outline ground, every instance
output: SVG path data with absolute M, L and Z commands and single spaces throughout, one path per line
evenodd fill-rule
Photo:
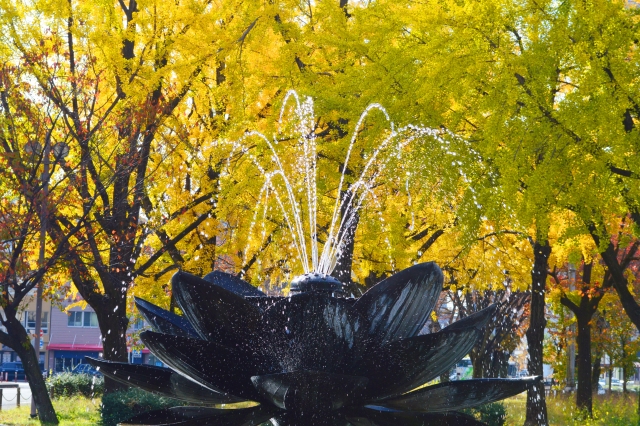
M 550 426 L 627 426 L 638 423 L 639 418 L 636 413 L 637 401 L 637 394 L 632 393 L 626 396 L 616 392 L 612 396 L 597 396 L 594 401 L 594 412 L 595 418 L 591 420 L 584 420 L 576 413 L 573 400 L 564 397 L 548 398 L 548 404 Z M 75 397 L 54 399 L 54 405 L 61 421 L 59 426 L 79 426 L 98 425 L 100 418 L 98 411 L 100 400 Z M 29 405 L 16 408 L 0 411 L 0 425 L 28 425 L 33 426 L 40 425 L 39 421 L 29 419 Z M 521 426 L 524 422 L 526 396 L 523 394 L 504 401 L 507 408 L 507 426 Z
M 0 388 L 2 389 L 2 400 L 1 409 L 4 410 L 11 409 L 16 407 L 17 397 L 17 388 L 9 388 L 4 386 L 14 386 L 17 384 L 20 388 L 20 404 L 26 406 L 30 406 L 31 402 L 31 391 L 27 382 L 20 382 L 14 383 L 4 382 L 0 384 Z M 0 412 L 0 418 L 2 417 Z
M 585 419 L 577 413 L 575 406 L 575 397 L 560 396 L 547 398 L 547 405 L 550 426 L 626 426 L 638 424 L 639 420 L 636 410 L 638 403 L 636 393 L 631 393 L 625 396 L 621 393 L 615 392 L 611 395 L 600 395 L 594 398 L 594 419 Z M 508 412 L 506 425 L 523 425 L 525 417 L 526 394 L 522 394 L 504 401 Z
M 89 399 L 82 397 L 73 397 L 69 398 L 58 398 L 54 399 L 54 406 L 60 420 L 60 426 L 86 426 L 99 424 L 100 416 L 98 411 L 100 403 L 100 399 Z M 22 406 L 18 409 L 16 408 L 0 411 L 0 425 L 27 425 L 34 426 L 42 424 L 37 420 L 30 420 L 30 408 L 28 404 Z

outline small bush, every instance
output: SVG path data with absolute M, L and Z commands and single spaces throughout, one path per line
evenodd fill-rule
M 470 415 L 489 426 L 505 426 L 507 413 L 504 404 L 499 402 L 495 402 L 468 409 L 462 411 Z
M 103 396 L 100 410 L 102 426 L 114 426 L 123 421 L 135 415 L 154 410 L 157 410 L 182 405 L 179 401 L 164 397 L 158 396 L 148 392 L 138 389 L 130 389 L 125 391 L 110 393 Z
M 102 395 L 104 390 L 104 378 L 91 376 L 92 375 L 82 374 L 60 373 L 47 378 L 46 382 L 49 392 L 53 391 L 54 398 L 61 397 L 83 396 L 89 398 L 91 398 Z

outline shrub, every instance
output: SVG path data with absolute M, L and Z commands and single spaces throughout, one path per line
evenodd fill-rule
M 500 402 L 485 404 L 474 408 L 462 410 L 467 414 L 471 415 L 488 426 L 504 426 L 506 421 L 506 407 Z
M 82 396 L 91 398 L 102 395 L 104 390 L 104 378 L 83 374 L 61 373 L 48 377 L 46 381 L 48 391 L 50 392 L 53 390 L 54 397 L 61 397 Z
M 103 396 L 100 410 L 102 426 L 114 426 L 123 421 L 135 415 L 149 411 L 183 405 L 179 401 L 164 397 L 158 396 L 148 392 L 138 389 L 128 389 L 130 390 L 110 393 Z

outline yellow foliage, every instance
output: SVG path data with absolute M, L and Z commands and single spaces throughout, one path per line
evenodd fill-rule
M 264 142 L 246 131 L 280 135 L 277 149 L 288 173 L 299 177 L 301 145 L 291 104 L 286 107 L 281 131 L 278 116 L 288 89 L 315 100 L 312 129 L 317 141 L 318 238 L 326 238 L 351 137 L 358 134 L 343 190 L 363 171 L 368 157 L 390 132 L 390 123 L 381 112 L 373 110 L 361 128 L 355 128 L 361 113 L 374 101 L 384 106 L 397 128 L 410 123 L 439 130 L 443 140 L 421 136 L 402 149 L 402 159 L 391 157 L 371 195 L 374 200 L 362 208 L 354 246 L 353 280 L 376 279 L 417 262 L 434 260 L 446 269 L 448 286 L 496 289 L 508 282 L 518 290 L 529 287 L 532 261 L 531 240 L 547 240 L 552 246 L 551 268 L 579 258 L 591 259 L 599 249 L 585 236 L 584 222 L 591 212 L 600 212 L 611 229 L 624 209 L 619 187 L 608 179 L 611 164 L 638 171 L 637 132 L 625 132 L 621 120 L 633 102 L 619 93 L 633 93 L 636 82 L 636 13 L 617 2 L 598 1 L 584 6 L 579 2 L 444 1 L 419 3 L 404 1 L 352 2 L 343 10 L 337 1 L 304 3 L 288 0 L 275 2 L 203 1 L 122 3 L 76 0 L 0 1 L 0 59 L 22 69 L 15 82 L 35 105 L 56 117 L 55 139 L 69 142 L 70 152 L 65 172 L 70 184 L 56 190 L 66 194 L 57 223 L 79 216 L 88 199 L 95 199 L 89 224 L 73 242 L 87 268 L 82 277 L 96 294 L 130 292 L 166 307 L 170 304 L 169 276 L 179 268 L 202 275 L 214 268 L 242 273 L 255 285 L 283 283 L 302 271 L 283 215 L 272 201 L 264 211 L 264 171 L 272 170 L 272 154 Z M 121 207 L 134 209 L 119 224 L 109 222 Z M 302 182 L 295 197 L 300 203 L 306 198 Z M 628 197 L 638 199 L 638 186 L 628 187 Z M 141 146 L 149 146 L 147 155 L 136 155 Z M 120 195 L 119 207 L 111 202 Z

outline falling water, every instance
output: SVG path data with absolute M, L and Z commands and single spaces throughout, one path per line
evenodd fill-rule
M 277 132 L 271 139 L 257 131 L 247 131 L 243 137 L 233 143 L 231 152 L 227 158 L 227 169 L 229 169 L 231 159 L 238 151 L 249 157 L 264 179 L 257 199 L 263 208 L 256 208 L 249 228 L 249 235 L 253 235 L 260 213 L 262 217 L 262 239 L 266 237 L 264 224 L 268 211 L 269 200 L 273 199 L 282 214 L 304 273 L 316 272 L 328 275 L 335 269 L 343 249 L 348 242 L 348 230 L 366 201 L 372 200 L 378 208 L 380 204 L 372 189 L 394 155 L 399 160 L 404 148 L 416 139 L 427 137 L 435 138 L 443 146 L 448 143 L 442 138 L 443 130 L 411 125 L 397 128 L 384 107 L 376 103 L 371 104 L 362 112 L 351 136 L 342 168 L 331 220 L 327 231 L 328 237 L 321 250 L 319 248 L 317 218 L 318 210 L 317 183 L 317 158 L 314 105 L 312 98 L 307 97 L 301 102 L 299 95 L 291 89 L 284 97 L 278 120 Z M 364 167 L 357 179 L 342 192 L 345 182 L 345 175 L 361 128 L 371 111 L 380 111 L 388 123 L 388 133 L 367 159 Z M 305 207 L 297 200 L 295 188 L 276 149 L 279 142 L 277 134 L 281 135 L 287 106 L 291 101 L 295 102 L 293 110 L 295 115 L 294 129 L 302 154 L 298 162 L 293 163 L 304 182 L 307 221 L 305 225 L 302 214 Z M 274 169 L 268 171 L 245 145 L 248 140 L 264 143 L 270 153 Z M 243 253 L 246 262 L 249 250 L 249 243 Z M 379 207 L 378 215 L 384 229 L 385 225 Z M 379 158 L 385 150 L 390 150 L 386 158 Z M 283 186 L 275 185 L 278 180 Z

